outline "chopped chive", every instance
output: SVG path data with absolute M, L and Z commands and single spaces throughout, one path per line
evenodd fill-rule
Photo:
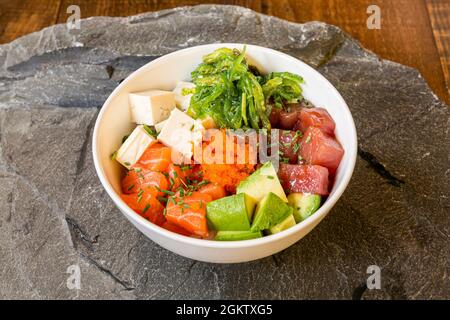
M 311 140 L 311 134 L 309 134 L 305 141 L 305 143 L 309 143 Z
M 297 153 L 300 147 L 300 144 L 299 143 L 295 143 L 293 149 L 294 153 Z
M 146 205 L 143 210 L 142 213 L 144 213 L 150 209 L 151 205 L 150 204 L 146 204 Z
M 127 166 L 128 166 L 132 165 L 128 162 L 125 162 L 123 163 Z
M 157 133 L 155 129 L 152 128 L 147 125 L 144 124 L 143 126 L 146 132 L 151 136 L 155 138 L 157 137 Z
M 176 179 L 178 176 L 177 172 L 175 170 L 173 173 L 173 177 Z
M 190 131 L 194 131 L 193 130 L 195 126 L 193 123 L 190 129 Z
M 294 136 L 293 139 L 294 140 L 297 138 L 302 137 L 302 132 L 298 130 L 298 132 L 297 130 Z
M 110 155 L 110 159 L 112 160 L 115 160 L 117 157 L 117 151 L 115 151 Z
M 271 175 L 268 175 L 267 178 L 269 179 L 273 179 L 275 178 Z
M 201 181 L 199 184 L 198 182 L 198 187 L 199 187 L 209 184 L 210 182 L 206 180 Z
M 142 169 L 140 168 L 133 168 L 134 171 L 138 173 L 142 171 Z
M 133 189 L 135 185 L 133 184 L 131 185 L 126 189 L 129 191 Z
M 167 212 L 167 210 L 168 209 L 164 208 L 163 213 L 164 216 L 166 216 Z
M 184 171 L 192 169 L 191 168 L 191 166 L 189 165 L 183 165 L 185 166 L 181 166 L 181 170 Z
M 160 189 L 164 194 L 171 195 L 171 196 L 174 195 L 174 192 L 173 192 L 169 190 L 161 189 L 163 190 Z
M 165 203 L 169 202 L 167 201 L 169 200 L 164 197 L 160 196 L 157 197 L 157 198 L 160 202 Z

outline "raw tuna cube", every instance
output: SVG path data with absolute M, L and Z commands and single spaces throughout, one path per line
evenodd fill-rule
M 280 159 L 281 161 L 286 160 L 290 163 L 296 164 L 298 161 L 298 155 L 300 148 L 300 143 L 302 135 L 301 131 L 294 131 L 284 130 L 272 129 L 279 131 L 279 143 Z
M 324 167 L 316 165 L 283 164 L 280 164 L 278 175 L 283 187 L 287 192 L 291 193 L 295 192 L 316 194 L 321 195 L 328 195 L 328 186 L 329 182 L 328 175 L 328 169 Z
M 318 128 L 316 127 L 309 127 L 304 134 L 301 141 L 300 154 L 301 158 L 308 164 L 319 165 L 326 167 L 333 176 L 339 165 L 344 153 L 343 149 L 339 142 L 333 137 L 328 135 Z
M 287 130 L 291 130 L 298 121 L 300 117 L 300 110 L 302 110 L 303 106 L 301 103 L 292 103 L 287 105 L 282 109 L 280 109 L 273 107 L 270 116 L 270 121 L 273 128 L 279 128 Z
M 303 108 L 300 112 L 300 119 L 294 127 L 294 130 L 299 130 L 304 132 L 310 127 L 316 127 L 320 129 L 324 132 L 334 137 L 335 124 L 333 120 L 325 108 Z

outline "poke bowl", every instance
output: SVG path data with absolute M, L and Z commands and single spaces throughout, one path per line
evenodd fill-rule
M 319 224 L 339 199 L 350 181 L 356 160 L 357 140 L 355 125 L 347 104 L 330 82 L 306 63 L 281 52 L 260 46 L 231 43 L 221 43 L 197 46 L 170 53 L 152 61 L 132 73 L 114 90 L 104 104 L 95 123 L 92 148 L 95 169 L 103 187 L 124 216 L 147 237 L 164 248 L 191 259 L 215 263 L 239 263 L 263 258 L 283 250 L 300 240 Z

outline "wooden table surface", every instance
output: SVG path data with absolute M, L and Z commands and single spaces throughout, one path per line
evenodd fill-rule
M 65 23 L 70 14 L 67 13 L 67 7 L 73 4 L 80 6 L 82 18 L 93 16 L 124 16 L 181 6 L 205 3 L 230 4 L 245 6 L 259 12 L 299 23 L 314 20 L 318 20 L 338 26 L 360 41 L 364 47 L 374 52 L 383 58 L 391 60 L 419 69 L 430 86 L 439 97 L 450 104 L 450 0 L 262 0 L 238 0 L 206 1 L 120 0 L 114 1 L 106 0 L 0 0 L 0 43 L 10 42 L 16 38 L 56 23 Z M 367 29 L 367 9 L 370 4 L 377 4 L 381 10 L 381 29 Z

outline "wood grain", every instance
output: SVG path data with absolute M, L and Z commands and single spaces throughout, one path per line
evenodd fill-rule
M 202 3 L 231 4 L 244 6 L 259 12 L 300 23 L 313 20 L 323 21 L 338 26 L 355 38 L 365 47 L 386 59 L 392 60 L 418 69 L 438 96 L 450 104 L 450 99 L 445 76 L 448 80 L 448 47 L 450 42 L 445 31 L 449 29 L 448 15 L 442 19 L 442 8 L 449 0 L 361 0 L 355 1 L 339 0 L 234 0 L 199 1 L 189 0 L 174 1 L 150 0 L 97 0 L 67 0 L 23 1 L 13 4 L 8 0 L 0 0 L 0 43 L 8 42 L 19 36 L 51 24 L 65 22 L 69 16 L 66 12 L 68 6 L 73 4 L 80 5 L 82 18 L 94 16 L 126 16 L 148 11 L 152 11 Z M 368 30 L 366 23 L 368 16 L 367 7 L 373 3 L 381 8 L 381 30 Z M 6 32 L 1 32 L 1 27 L 6 27 Z M 430 19 L 428 12 L 435 17 Z M 55 14 L 55 8 L 59 9 Z
M 447 90 L 450 95 L 450 0 L 427 0 L 427 6 L 434 36 L 439 54 L 443 72 L 446 80 Z
M 56 23 L 60 7 L 60 1 L 50 0 L 0 0 L 0 43 L 4 43 L 9 42 L 19 37 L 32 32 L 37 31 L 43 28 Z

